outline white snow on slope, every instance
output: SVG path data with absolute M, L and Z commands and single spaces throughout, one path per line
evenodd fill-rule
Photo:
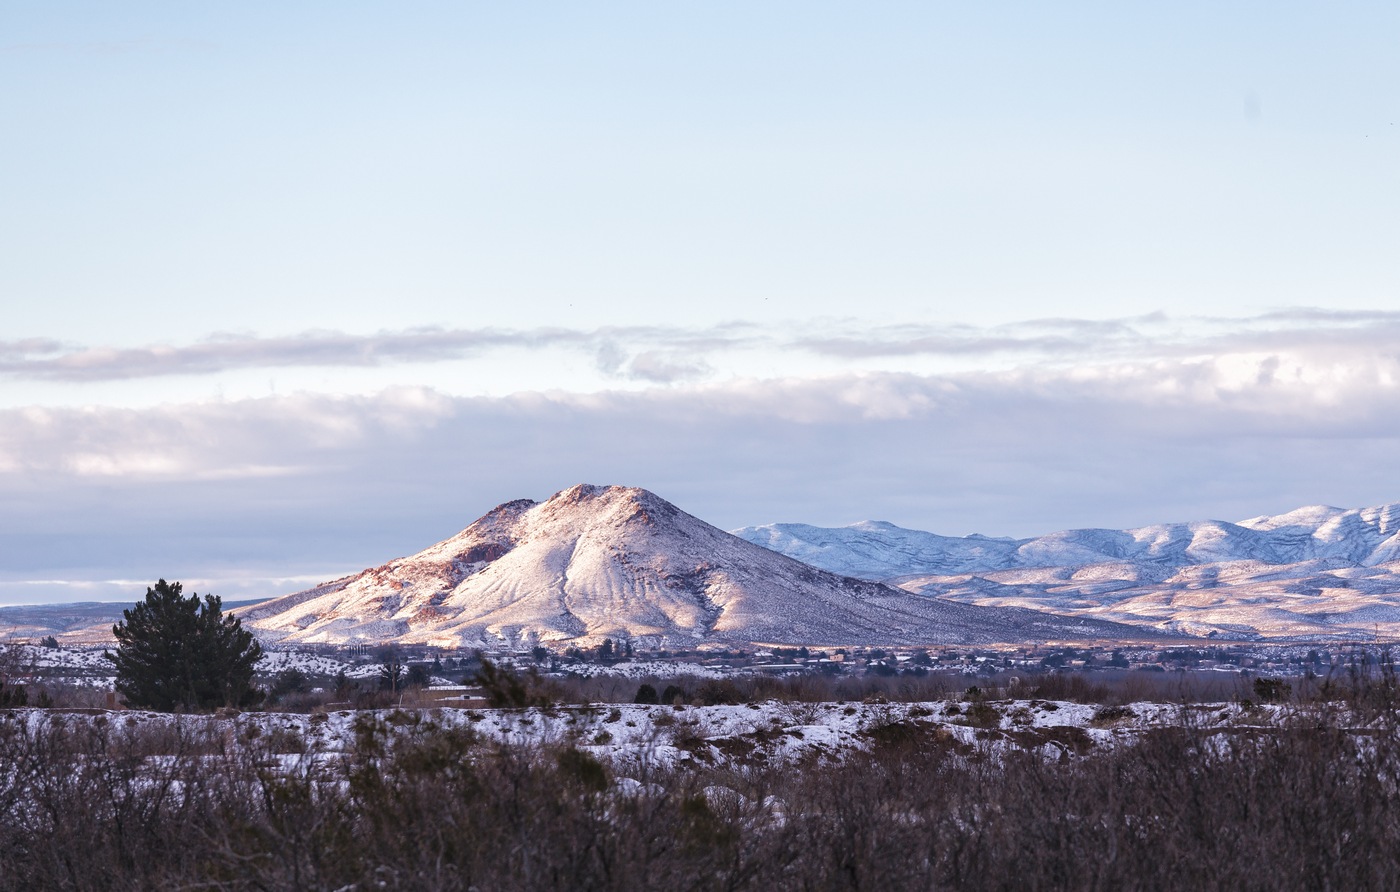
M 734 531 L 739 537 L 835 572 L 881 581 L 932 596 L 985 606 L 1019 606 L 1065 615 L 1139 623 L 1186 634 L 1247 638 L 1266 637 L 1368 639 L 1400 635 L 1400 503 L 1350 510 L 1318 506 L 1233 523 L 1218 521 L 1154 525 L 1130 530 L 1082 529 L 1019 540 L 944 536 L 868 521 L 834 529 L 795 524 L 773 524 Z
M 985 608 L 916 596 L 895 588 L 829 573 L 757 546 L 700 521 L 650 492 L 633 488 L 578 485 L 540 503 L 524 500 L 502 504 L 459 534 L 410 557 L 240 611 L 246 624 L 268 641 L 322 643 L 395 641 L 450 646 L 529 646 L 539 642 L 598 643 L 605 638 L 630 639 L 643 646 L 672 646 L 711 642 L 827 645 L 965 643 L 1076 638 L 1122 638 L 1141 634 L 1112 624 L 1082 619 L 1062 620 L 1030 611 Z

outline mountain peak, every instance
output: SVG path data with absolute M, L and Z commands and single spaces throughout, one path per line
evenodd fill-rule
M 1077 620 L 1070 626 L 1044 614 L 951 604 L 823 571 L 720 531 L 643 488 L 578 484 L 537 503 L 526 499 L 503 503 L 457 535 L 416 554 L 313 589 L 259 605 L 245 614 L 249 625 L 266 638 L 309 643 L 404 641 L 454 647 L 567 641 L 594 643 L 608 637 L 662 647 L 703 642 L 830 645 L 849 644 L 954 643 L 1056 637 L 1119 637 L 1132 632 L 1125 627 Z
M 586 505 L 592 503 L 609 506 L 623 504 L 654 509 L 664 507 L 674 508 L 673 504 L 645 488 L 610 485 L 577 484 L 550 497 L 544 504 L 563 504 Z
M 1297 508 L 1279 515 L 1263 515 L 1238 522 L 1239 526 L 1257 530 L 1271 530 L 1287 526 L 1314 526 L 1322 524 L 1337 517 L 1352 512 L 1336 507 L 1320 504 Z
M 631 492 L 639 492 L 643 490 L 632 490 L 628 488 L 614 485 L 598 485 L 581 483 L 560 491 L 546 500 L 545 504 L 578 504 L 590 500 L 615 497 Z

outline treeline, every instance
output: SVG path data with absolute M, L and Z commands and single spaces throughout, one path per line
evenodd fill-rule
M 517 706 L 546 702 L 564 704 L 651 702 L 714 705 L 769 701 L 798 702 L 865 701 L 920 702 L 973 695 L 987 699 L 1037 699 L 1115 705 L 1144 701 L 1182 703 L 1245 702 L 1308 704 L 1349 697 L 1348 691 L 1368 689 L 1368 682 L 1396 674 L 1389 651 L 1358 652 L 1350 662 L 1331 665 L 1319 674 L 1279 677 L 1204 670 L 1001 671 L 987 675 L 932 674 L 888 676 L 876 673 L 766 675 L 754 672 L 708 678 L 687 674 L 565 676 L 541 674 L 537 665 L 495 664 L 488 658 L 452 660 L 450 665 L 408 662 L 392 653 L 383 659 L 377 673 L 365 678 L 313 675 L 296 668 L 285 668 L 266 680 L 261 709 L 307 713 L 325 709 L 374 709 L 431 704 L 422 693 L 432 675 L 450 674 L 475 687 L 503 689 L 494 705 Z M 6 671 L 6 660 L 19 664 L 18 648 L 0 651 L 0 708 L 29 705 L 98 709 L 107 703 L 102 689 L 75 686 L 35 677 L 33 671 Z M 6 683 L 13 677 L 24 677 L 24 684 Z M 645 692 L 649 687 L 658 698 L 652 702 Z
M 544 676 L 530 668 L 522 670 L 484 662 L 492 669 L 484 680 L 479 671 L 471 679 L 490 690 L 503 676 L 523 694 L 493 698 L 493 705 L 516 706 L 545 702 L 575 704 L 623 702 L 698 705 L 715 705 L 766 702 L 858 702 L 876 700 L 911 703 L 970 697 L 974 699 L 1057 700 L 1116 706 L 1139 702 L 1198 703 L 1242 702 L 1308 704 L 1374 697 L 1376 692 L 1396 688 L 1395 665 L 1388 653 L 1377 659 L 1339 667 L 1325 676 L 1281 678 L 1209 671 L 1148 672 L 1137 670 L 1038 672 L 1001 672 L 987 676 L 926 675 L 889 677 L 874 673 L 839 675 L 808 673 L 777 676 L 749 673 L 707 678 L 688 674 L 669 675 L 568 677 Z
M 544 702 L 567 704 L 655 702 L 712 705 L 763 702 L 857 702 L 882 699 L 891 702 L 922 702 L 971 696 L 986 699 L 1057 700 L 1106 705 L 1124 705 L 1136 702 L 1205 703 L 1247 701 L 1304 705 L 1347 697 L 1357 682 L 1346 668 L 1325 676 L 1276 678 L 1210 671 L 1149 672 L 1131 671 L 1000 673 L 989 676 L 940 675 L 887 677 L 876 674 L 828 675 L 813 673 L 784 676 L 741 674 L 709 679 L 689 674 L 574 677 L 546 676 L 533 670 L 491 665 L 506 678 L 488 679 L 486 694 L 493 683 L 501 692 L 497 706 L 519 706 Z M 262 710 L 307 713 L 329 709 L 376 709 L 433 705 L 410 674 L 394 691 L 381 675 L 355 680 L 339 676 L 315 676 L 290 668 L 269 679 Z M 0 708 L 29 705 L 99 709 L 107 703 L 103 690 L 32 679 L 25 686 L 5 685 L 0 675 Z M 478 662 L 461 677 L 468 683 L 481 688 L 483 663 Z M 1372 677 L 1380 672 L 1373 665 L 1365 670 Z M 656 702 L 648 699 L 647 687 L 658 696 Z
M 301 742 L 269 732 L 234 737 L 227 722 L 179 723 L 153 729 L 113 718 L 13 711 L 0 717 L 0 889 L 58 889 L 749 890 L 1108 889 L 1292 890 L 1393 888 L 1400 871 L 1400 743 L 1393 709 L 1371 711 L 1361 732 L 1351 711 L 1316 707 L 1281 728 L 1224 730 L 1186 724 L 1149 733 L 1136 745 L 1059 761 L 1032 750 L 989 756 L 913 724 L 896 723 L 875 729 L 872 753 L 852 755 L 839 767 L 819 763 L 750 769 L 620 770 L 572 747 L 502 746 L 401 713 L 392 725 L 366 714 L 348 755 L 296 755 Z

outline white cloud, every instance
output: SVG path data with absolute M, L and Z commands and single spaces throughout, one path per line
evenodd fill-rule
M 364 397 L 307 392 L 264 398 L 183 402 L 149 407 L 25 407 L 0 411 L 0 540 L 6 543 L 0 598 L 24 598 L 13 585 L 28 579 L 204 578 L 246 595 L 260 582 L 368 566 L 450 535 L 496 504 L 517 497 L 541 498 L 576 482 L 643 485 L 724 528 L 779 519 L 831 524 L 873 517 L 947 533 L 1034 534 L 1071 526 L 1125 526 L 1208 517 L 1235 519 L 1320 502 L 1356 506 L 1400 499 L 1400 368 L 1390 343 L 1376 333 L 1392 322 L 1370 314 L 1309 339 L 1304 332 L 1215 331 L 1131 354 L 1073 364 L 1043 357 L 1017 365 L 928 373 L 859 369 L 812 375 L 736 376 L 680 381 L 693 353 L 659 354 L 656 369 L 682 369 L 662 386 L 585 392 L 540 390 L 499 397 L 458 396 L 428 387 L 398 387 Z M 1122 333 L 1085 325 L 1088 338 L 1121 339 Z M 620 375 L 642 354 L 621 348 Z
M 838 319 L 808 320 L 775 327 L 738 322 L 702 328 L 640 326 L 591 329 L 540 328 L 527 330 L 418 328 L 364 335 L 320 331 L 280 337 L 222 334 L 194 344 L 123 347 L 70 345 L 54 339 L 36 338 L 0 343 L 0 376 L 12 381 L 87 383 L 223 375 L 239 371 L 291 369 L 386 369 L 471 361 L 508 373 L 500 364 L 574 355 L 589 357 L 605 380 L 669 384 L 751 375 L 766 377 L 852 371 L 912 371 L 924 374 L 961 370 L 1057 367 L 1061 368 L 1210 359 L 1300 356 L 1315 366 L 1325 357 L 1344 364 L 1368 358 L 1396 361 L 1400 313 L 1344 313 L 1302 308 L 1243 318 L 1168 317 L 1161 314 L 1118 320 L 1043 319 L 990 327 L 919 323 L 893 326 Z M 561 364 L 555 387 L 579 389 L 578 376 Z

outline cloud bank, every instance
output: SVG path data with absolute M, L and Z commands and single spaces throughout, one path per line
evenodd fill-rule
M 251 399 L 176 403 L 144 408 L 27 406 L 0 411 L 0 601 L 35 600 L 34 580 L 76 580 L 89 588 L 42 587 L 43 597 L 71 600 L 107 579 L 198 578 L 230 597 L 278 593 L 313 575 L 334 576 L 405 554 L 452 534 L 501 501 L 541 497 L 578 482 L 644 485 L 723 528 L 778 520 L 838 525 L 869 517 L 950 534 L 1032 535 L 1073 526 L 1125 527 L 1161 521 L 1241 518 L 1321 502 L 1355 507 L 1400 499 L 1400 367 L 1392 337 L 1396 316 L 1292 313 L 1270 324 L 1200 326 L 1197 335 L 1144 341 L 1143 329 L 1164 323 L 1036 323 L 1000 332 L 1028 361 L 937 373 L 856 369 L 815 375 L 719 376 L 706 351 L 727 338 L 770 338 L 801 350 L 839 349 L 742 329 L 685 333 L 686 344 L 650 330 L 654 359 L 618 333 L 558 336 L 587 351 L 619 346 L 598 361 L 663 383 L 638 389 L 536 391 L 496 397 L 466 396 L 431 387 L 392 387 L 366 396 L 308 392 Z M 427 331 L 371 340 L 370 360 L 419 355 L 409 344 L 436 343 L 444 350 L 476 349 L 470 338 Z M 247 339 L 236 349 L 208 347 L 169 362 L 251 362 Z M 892 330 L 865 330 L 861 349 L 913 349 Z M 299 340 L 254 342 L 279 357 L 317 354 Z M 966 350 L 1005 351 L 976 329 L 953 336 Z M 52 341 L 0 346 L 10 363 L 52 348 Z M 1062 338 L 1082 346 L 1093 361 L 1059 361 Z M 357 353 L 350 338 L 330 354 Z
M 714 379 L 744 368 L 743 356 L 756 355 L 779 367 L 795 362 L 807 369 L 826 361 L 828 371 L 886 369 L 882 361 L 943 360 L 945 368 L 1089 366 L 1110 363 L 1175 362 L 1258 354 L 1299 354 L 1313 358 L 1367 356 L 1395 358 L 1400 340 L 1400 312 L 1359 312 L 1298 308 L 1239 318 L 1171 317 L 1161 314 L 1118 320 L 1043 319 L 989 327 L 920 324 L 876 325 L 841 319 L 807 320 L 776 328 L 741 322 L 698 328 L 667 326 L 607 327 L 589 330 L 543 327 L 529 330 L 417 328 L 363 335 L 321 330 L 277 337 L 224 333 L 193 344 L 110 347 L 75 345 L 49 337 L 0 342 L 0 379 L 79 383 L 212 375 L 236 371 L 299 368 L 374 368 L 421 365 L 497 356 L 506 351 L 523 351 L 525 356 L 565 352 L 589 357 L 598 371 L 613 379 L 664 385 Z
M 0 343 L 0 375 L 20 379 L 77 382 L 88 382 L 212 374 L 238 370 L 302 367 L 376 367 L 397 364 L 422 364 L 464 359 L 511 348 L 535 351 L 570 349 L 598 355 L 598 366 L 621 376 L 634 372 L 628 368 L 633 359 L 619 344 L 642 345 L 649 360 L 635 374 L 672 381 L 675 376 L 654 371 L 661 363 L 655 350 L 700 351 L 745 345 L 756 338 L 744 325 L 696 331 L 656 327 L 604 328 L 588 331 L 548 328 L 527 330 L 419 328 L 364 336 L 318 330 L 284 337 L 222 334 L 195 344 L 114 348 L 78 346 L 43 337 Z

